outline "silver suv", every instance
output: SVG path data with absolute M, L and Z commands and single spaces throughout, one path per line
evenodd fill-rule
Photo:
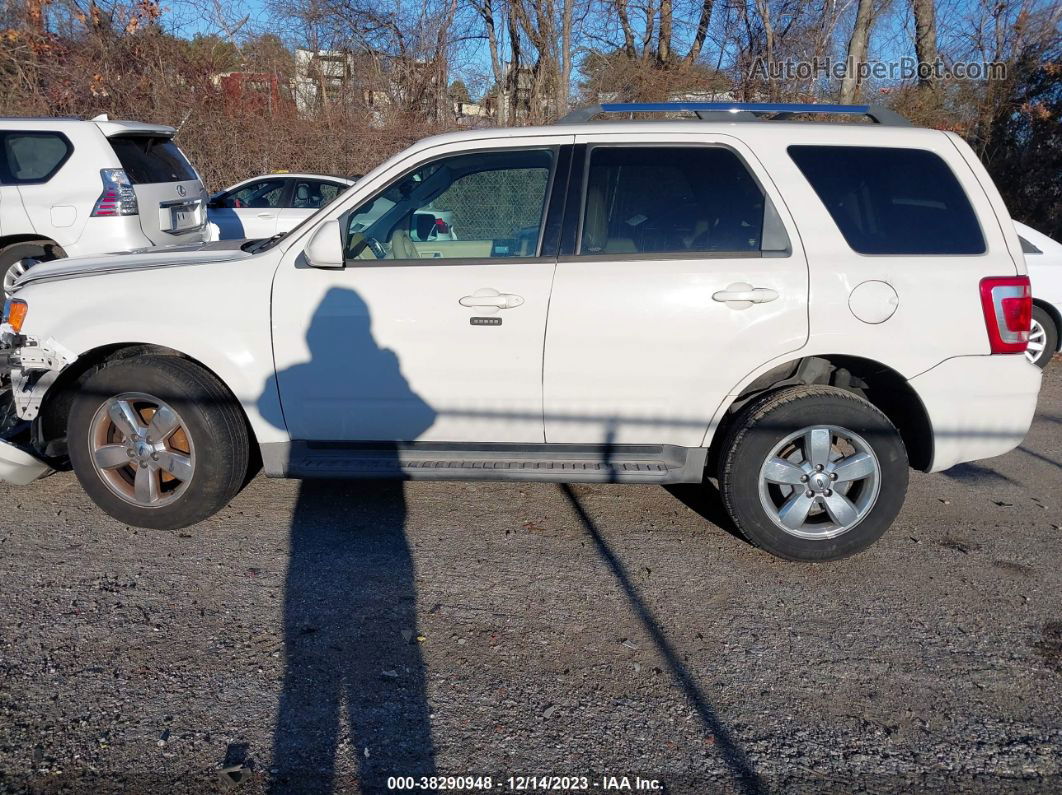
M 204 241 L 206 232 L 206 192 L 200 176 L 174 142 L 175 128 L 131 121 L 112 121 L 101 115 L 89 121 L 70 119 L 0 118 L 0 273 L 6 294 L 25 267 L 23 259 L 43 261 L 69 256 L 127 251 L 154 246 Z

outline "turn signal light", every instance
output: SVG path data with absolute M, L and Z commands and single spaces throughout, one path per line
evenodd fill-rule
M 3 322 L 9 324 L 16 333 L 20 333 L 28 310 L 28 305 L 25 301 L 18 299 L 8 299 L 4 306 Z

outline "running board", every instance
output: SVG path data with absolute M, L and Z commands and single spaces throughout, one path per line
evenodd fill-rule
M 262 444 L 263 462 L 267 475 L 298 478 L 448 480 L 494 480 L 572 482 L 675 483 L 699 483 L 703 479 L 707 450 L 666 445 L 462 445 L 447 443 L 420 443 L 352 445 L 344 443 L 297 442 L 290 444 Z

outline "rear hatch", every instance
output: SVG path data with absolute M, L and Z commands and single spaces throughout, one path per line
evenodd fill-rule
M 110 135 L 108 140 L 131 183 L 136 196 L 142 230 L 146 237 L 156 245 L 168 245 L 202 240 L 206 230 L 206 191 L 196 171 L 169 135 L 152 132 L 124 132 Z

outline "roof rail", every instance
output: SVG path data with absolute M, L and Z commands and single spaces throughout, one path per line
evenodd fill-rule
M 699 119 L 707 121 L 758 121 L 767 118 L 776 120 L 790 118 L 794 115 L 816 113 L 866 116 L 878 124 L 892 126 L 911 126 L 910 122 L 895 111 L 876 105 L 857 105 L 810 103 L 751 103 L 729 102 L 663 102 L 659 103 L 607 103 L 583 107 L 574 110 L 559 120 L 557 124 L 574 124 L 588 122 L 601 113 L 694 112 Z

